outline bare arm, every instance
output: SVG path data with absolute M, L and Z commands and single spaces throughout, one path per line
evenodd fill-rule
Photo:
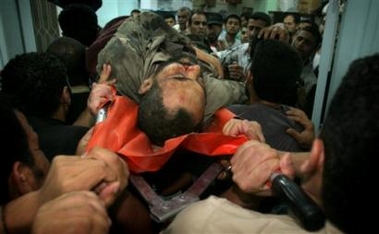
M 31 225 L 33 221 L 34 217 L 38 210 L 40 206 L 40 202 L 38 192 L 34 191 L 27 194 L 21 197 L 10 202 L 3 206 L 3 214 L 2 223 L 1 227 L 7 227 L 7 231 L 10 233 L 29 233 Z M 6 233 L 3 229 L 1 233 Z
M 224 73 L 222 65 L 217 57 L 211 55 L 195 47 L 194 47 L 197 57 L 201 60 L 209 64 L 213 67 L 217 74 L 216 74 L 218 78 L 223 79 L 224 77 Z

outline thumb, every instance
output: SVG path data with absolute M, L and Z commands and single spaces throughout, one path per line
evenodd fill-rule
M 293 164 L 291 160 L 290 153 L 285 153 L 285 155 L 281 158 L 279 164 L 280 162 L 280 168 L 283 174 L 284 174 L 293 179 L 295 176 L 295 169 Z
M 121 191 L 120 190 L 120 183 L 118 182 L 113 182 L 109 184 L 102 183 L 103 186 L 99 186 L 99 188 L 96 188 L 96 192 L 97 192 L 100 199 L 103 200 L 107 207 L 109 207 L 115 200 L 117 196 Z
M 262 132 L 258 131 L 254 131 L 253 129 L 248 129 L 248 130 L 245 135 L 246 135 L 246 137 L 250 140 L 258 140 L 260 142 L 265 143 L 265 138 Z

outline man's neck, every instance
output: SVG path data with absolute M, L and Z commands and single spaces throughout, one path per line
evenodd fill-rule
M 235 41 L 235 36 L 236 35 L 232 34 L 227 33 L 225 37 L 225 40 L 231 45 L 233 45 Z
M 66 119 L 69 106 L 65 106 L 68 104 L 63 104 L 61 105 L 60 105 L 58 109 L 55 111 L 51 117 L 52 118 L 60 120 L 64 122 L 66 122 Z
M 255 93 L 254 94 L 250 94 L 249 103 L 250 104 L 259 104 L 264 105 L 270 107 L 274 109 L 278 109 L 282 106 L 281 105 L 280 103 L 276 103 L 260 99 Z

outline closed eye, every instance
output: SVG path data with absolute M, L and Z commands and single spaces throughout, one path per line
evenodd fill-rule
M 173 79 L 183 81 L 191 80 L 191 79 L 183 75 L 184 76 L 180 75 L 176 75 L 170 78 Z

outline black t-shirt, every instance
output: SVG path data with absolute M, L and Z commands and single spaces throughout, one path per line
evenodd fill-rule
M 29 116 L 28 119 L 29 123 L 37 134 L 39 138 L 39 141 L 41 149 L 45 154 L 50 162 L 56 155 L 64 154 L 62 155 L 75 155 L 77 146 L 79 141 L 85 134 L 89 129 L 89 128 L 81 126 L 77 126 L 69 125 L 59 120 L 50 118 L 45 118 L 33 117 Z

